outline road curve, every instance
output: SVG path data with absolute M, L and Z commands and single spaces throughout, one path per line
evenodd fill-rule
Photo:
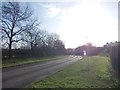
M 34 81 L 40 80 L 46 77 L 47 76 L 52 74 L 58 71 L 64 67 L 65 66 L 71 64 L 76 61 L 81 59 L 83 57 L 79 56 L 67 56 L 58 60 L 49 61 L 45 62 L 36 63 L 30 64 L 19 66 L 7 68 L 2 69 L 2 88 L 23 88 L 25 87 Z

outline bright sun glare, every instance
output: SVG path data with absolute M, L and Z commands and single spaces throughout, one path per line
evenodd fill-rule
M 64 40 L 66 47 L 67 48 L 71 47 L 72 48 L 79 46 L 82 44 L 85 44 L 87 40 L 86 41 L 86 37 L 88 37 L 88 41 L 93 43 L 95 45 L 100 46 L 106 43 L 107 42 L 109 42 L 117 40 L 117 24 L 111 15 L 103 8 L 97 3 L 83 3 L 81 4 L 80 4 L 70 8 L 65 15 L 61 17 L 62 22 L 58 32 L 59 33 L 62 40 Z

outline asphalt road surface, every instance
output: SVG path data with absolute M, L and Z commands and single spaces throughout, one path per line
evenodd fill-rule
M 58 60 L 49 61 L 45 62 L 36 63 L 30 64 L 19 66 L 7 68 L 2 69 L 2 88 L 23 88 L 35 81 L 40 80 L 46 77 L 47 76 L 52 74 L 60 70 L 65 66 L 73 63 L 76 61 L 81 59 L 83 57 L 79 56 L 67 56 Z

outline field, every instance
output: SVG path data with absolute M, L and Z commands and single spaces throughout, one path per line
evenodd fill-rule
M 33 63 L 37 62 L 41 62 L 53 60 L 57 60 L 61 58 L 66 57 L 64 56 L 60 55 L 62 56 L 52 56 L 41 58 L 16 58 L 10 59 L 2 60 L 2 67 L 8 67 L 20 65 Z
M 113 88 L 114 86 L 113 87 L 113 83 L 114 82 L 110 81 L 108 69 L 109 65 L 110 66 L 109 64 L 108 57 L 97 56 L 94 56 L 90 57 L 85 57 L 81 60 L 78 61 L 73 64 L 66 67 L 62 70 L 48 77 L 43 80 L 42 80 L 35 82 L 28 86 L 26 87 L 33 88 Z

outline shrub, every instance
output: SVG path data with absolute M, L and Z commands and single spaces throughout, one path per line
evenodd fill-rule
M 110 62 L 112 66 L 111 74 L 113 78 L 116 78 L 119 82 L 120 80 L 120 68 L 119 64 L 120 66 L 120 61 L 118 55 L 119 57 L 119 53 L 120 45 L 119 43 L 110 47 Z

